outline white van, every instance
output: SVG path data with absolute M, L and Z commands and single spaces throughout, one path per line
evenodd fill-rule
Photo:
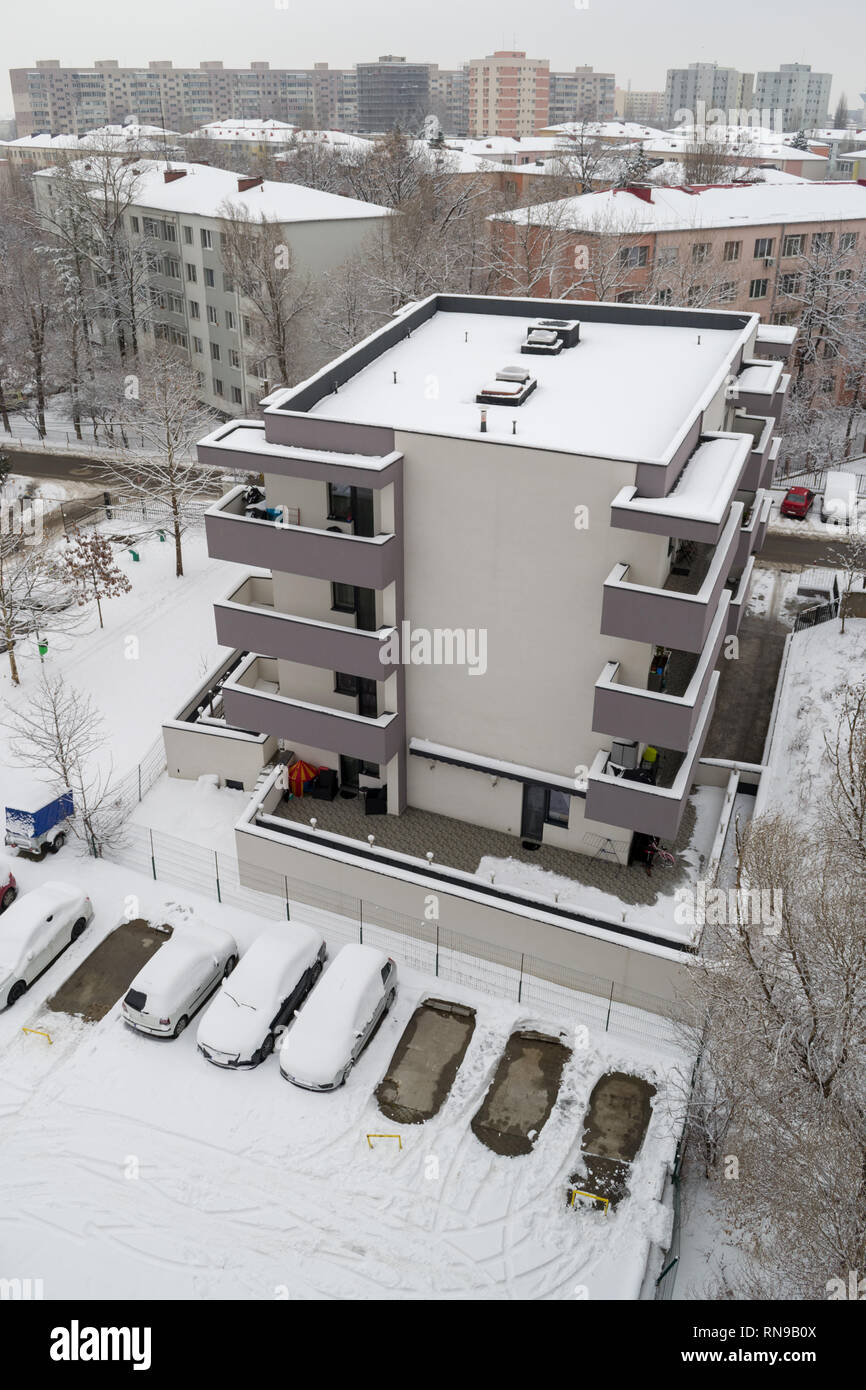
M 821 513 L 822 521 L 847 526 L 854 520 L 856 515 L 858 478 L 853 473 L 837 470 L 828 470 L 825 479 L 825 486 L 821 501 Z

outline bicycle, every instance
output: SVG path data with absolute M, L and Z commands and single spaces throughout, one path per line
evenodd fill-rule
M 677 860 L 675 855 L 661 846 L 657 839 L 652 839 L 648 847 L 648 856 L 652 864 L 658 861 L 663 868 L 672 868 L 676 867 Z

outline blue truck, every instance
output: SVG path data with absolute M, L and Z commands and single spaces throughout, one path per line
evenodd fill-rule
M 25 798 L 19 794 L 16 806 L 5 807 L 5 845 L 38 860 L 43 859 L 47 852 L 56 853 L 65 842 L 74 813 L 73 795 L 69 789 L 49 795 L 44 789 L 36 789 Z

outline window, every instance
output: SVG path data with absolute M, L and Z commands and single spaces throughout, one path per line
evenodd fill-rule
M 657 251 L 656 260 L 656 265 L 660 268 L 669 268 L 675 266 L 678 260 L 678 252 L 676 247 L 662 247 Z
M 768 279 L 754 279 L 750 282 L 749 295 L 749 299 L 758 299 L 766 297 L 768 290 Z
M 192 340 L 193 347 L 193 351 L 199 354 L 203 354 L 203 343 L 201 337 L 194 336 Z
M 655 298 L 656 305 L 668 305 L 672 303 L 673 293 L 671 288 L 666 288 L 658 291 Z
M 621 268 L 636 268 L 646 266 L 648 253 L 648 247 L 645 245 L 622 248 L 619 253 L 619 262 Z
M 549 824 L 568 827 L 571 802 L 571 796 L 563 791 L 551 789 L 548 793 L 545 822 Z
M 773 324 L 782 325 L 788 325 L 791 321 L 792 316 L 790 312 L 784 311 L 774 312 L 771 320 Z
M 221 357 L 220 345 L 218 343 L 211 341 L 210 344 L 210 355 L 214 361 L 219 361 Z
M 163 239 L 172 242 L 176 242 L 177 238 L 176 233 L 176 229 L 173 223 L 166 222 L 162 224 L 162 231 Z
M 848 232 L 840 234 L 840 240 L 839 247 L 840 251 L 845 252 L 853 251 L 856 247 L 858 236 L 857 232 Z
M 183 226 L 184 242 L 187 245 L 193 245 L 193 227 L 186 225 Z
M 229 349 L 229 359 L 231 367 L 236 370 L 241 370 L 241 365 L 239 353 L 236 349 Z
M 358 692 L 358 678 L 353 675 L 340 672 L 334 672 L 334 689 L 336 693 L 348 696 L 357 696 Z
M 735 297 L 735 282 L 724 282 L 720 284 L 718 292 L 718 303 L 729 303 L 733 301 Z
M 850 269 L 845 269 L 836 272 L 834 277 L 837 282 L 849 282 L 853 277 L 853 271 Z
M 210 230 L 201 227 L 200 232 L 201 248 L 208 250 L 212 249 L 213 245 L 212 234 Z
M 213 377 L 213 389 L 215 394 L 222 397 L 224 394 L 222 380 L 216 377 Z
M 811 243 L 811 247 L 813 251 L 829 250 L 832 246 L 833 242 L 833 232 L 817 232 L 812 234 Z
M 779 286 L 780 294 L 788 296 L 799 293 L 802 280 L 802 276 L 798 273 L 790 273 L 780 275 Z
M 687 302 L 689 306 L 693 306 L 702 302 L 705 292 L 705 286 L 701 285 L 694 285 L 689 287 L 687 297 Z
M 133 233 L 138 234 L 140 229 L 139 224 L 139 220 L 137 216 L 131 216 L 130 220 Z
M 757 259 L 768 258 L 772 256 L 774 244 L 774 238 L 759 238 L 755 240 L 754 257 Z
M 352 486 L 344 484 L 328 483 L 328 520 L 352 521 Z
M 242 315 L 242 324 L 243 334 L 246 338 L 251 336 L 251 321 L 248 315 Z
M 232 279 L 228 274 L 224 273 L 223 276 L 223 291 L 226 293 L 234 293 L 234 283 Z
M 159 220 L 151 217 L 143 217 L 143 225 L 144 235 L 156 237 L 160 236 L 160 225 Z
M 711 243 L 694 243 L 692 246 L 692 260 L 694 264 L 701 264 L 709 259 L 711 248 Z
M 242 405 L 242 393 L 239 387 L 235 386 L 231 386 L 231 399 L 233 404 Z
M 742 241 L 727 241 L 724 246 L 723 255 L 723 260 L 727 262 L 739 261 L 741 255 Z
M 218 316 L 216 308 L 212 305 L 207 305 L 207 317 L 209 324 L 218 325 Z
M 170 291 L 167 296 L 168 308 L 171 312 L 178 314 L 183 314 L 184 310 L 184 301 L 182 296 Z
M 190 283 L 197 283 L 197 270 L 195 265 L 187 262 L 185 266 L 186 274 L 186 280 Z
M 628 304 L 636 302 L 637 295 L 635 290 L 628 290 L 617 293 L 616 300 L 617 303 L 621 303 Z
M 834 387 L 835 381 L 834 377 L 831 375 L 822 378 L 820 384 L 821 393 L 826 394 L 832 394 Z
M 215 285 L 214 271 L 209 268 L 204 268 L 204 282 L 207 287 L 213 288 Z
M 782 245 L 782 257 L 792 257 L 802 255 L 805 249 L 805 235 L 801 234 L 785 236 Z
M 354 586 L 332 582 L 332 602 L 331 607 L 333 611 L 352 613 L 356 611 L 355 591 Z
M 164 272 L 168 278 L 181 279 L 181 273 L 180 262 L 174 258 L 170 257 L 166 257 L 164 263 Z
M 192 319 L 200 319 L 200 309 L 199 302 L 194 300 L 189 300 L 189 314 Z
M 234 313 L 230 310 L 225 310 L 225 325 L 228 330 L 234 330 L 236 326 Z

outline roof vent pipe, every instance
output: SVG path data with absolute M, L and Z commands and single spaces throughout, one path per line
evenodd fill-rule
M 480 412 L 480 432 L 485 433 L 487 432 L 487 408 L 482 408 Z

